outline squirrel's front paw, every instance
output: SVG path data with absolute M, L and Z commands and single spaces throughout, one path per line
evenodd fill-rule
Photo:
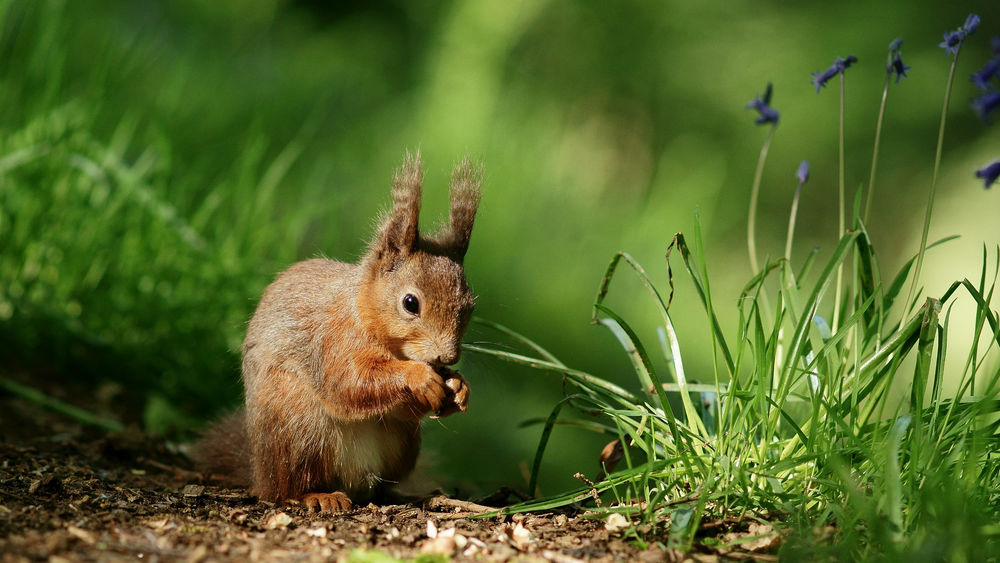
M 412 398 L 409 407 L 410 414 L 418 418 L 428 412 L 437 411 L 441 409 L 447 394 L 447 390 L 443 379 L 430 365 L 413 361 L 411 367 L 406 376 L 406 382 Z
M 448 395 L 445 399 L 441 409 L 436 412 L 436 416 L 441 417 L 445 417 L 458 412 L 466 412 L 469 398 L 469 387 L 459 372 L 446 368 L 440 368 L 439 373 L 444 379 L 444 384 L 448 391 Z

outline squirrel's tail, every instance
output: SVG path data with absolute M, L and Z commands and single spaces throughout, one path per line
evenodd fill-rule
M 214 476 L 234 485 L 248 487 L 251 483 L 251 468 L 244 408 L 240 408 L 212 424 L 206 430 L 201 439 L 194 444 L 191 455 L 199 469 L 208 477 Z

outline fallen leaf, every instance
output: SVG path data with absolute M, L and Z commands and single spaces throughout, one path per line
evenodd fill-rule
M 747 536 L 760 536 L 741 544 L 742 548 L 752 552 L 756 552 L 770 550 L 778 547 L 781 543 L 781 536 L 774 531 L 772 526 L 765 524 L 753 523 L 749 524 Z
M 204 493 L 205 487 L 201 485 L 191 484 L 185 486 L 182 492 L 183 497 L 189 499 L 198 498 Z

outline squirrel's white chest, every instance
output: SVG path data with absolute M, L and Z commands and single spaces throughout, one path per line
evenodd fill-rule
M 383 423 L 377 420 L 368 420 L 347 423 L 343 422 L 336 425 L 332 462 L 337 478 L 348 493 L 371 491 L 382 482 L 388 463 L 398 456 L 398 438 L 386 429 Z

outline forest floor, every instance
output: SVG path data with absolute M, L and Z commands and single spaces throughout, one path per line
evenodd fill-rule
M 437 494 L 403 504 L 361 506 L 342 514 L 319 514 L 297 505 L 262 502 L 241 489 L 228 488 L 210 481 L 193 470 L 189 460 L 168 443 L 133 430 L 112 434 L 97 432 L 22 399 L 0 393 L 0 561 L 331 561 L 386 561 L 397 558 L 433 561 L 660 561 L 777 560 L 771 553 L 781 541 L 780 535 L 752 530 L 764 539 L 746 543 L 737 540 L 748 533 L 748 524 L 718 522 L 702 531 L 716 541 L 698 542 L 692 553 L 663 547 L 668 542 L 648 541 L 644 549 L 610 521 L 578 511 L 476 518 L 486 506 Z M 477 501 L 499 506 L 512 500 L 498 497 Z

